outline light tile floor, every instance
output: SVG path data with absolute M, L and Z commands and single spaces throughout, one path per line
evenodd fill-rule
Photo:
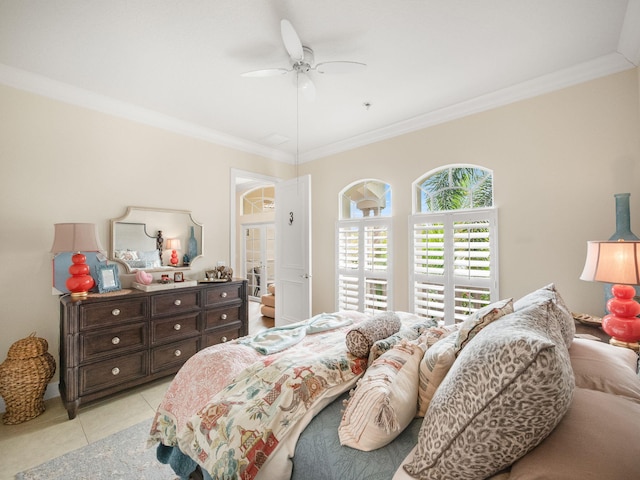
M 143 386 L 137 387 L 82 406 L 73 420 L 69 420 L 65 409 L 59 397 L 46 400 L 46 411 L 34 419 L 18 425 L 6 425 L 0 422 L 0 480 L 14 479 L 15 474 L 98 440 L 145 420 L 151 421 L 162 398 L 173 377 L 168 377 Z M 253 334 L 273 326 L 273 320 L 259 315 L 259 303 L 250 302 L 249 307 L 250 326 L 249 331 Z

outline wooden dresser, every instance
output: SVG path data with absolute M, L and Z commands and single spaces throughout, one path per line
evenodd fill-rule
M 154 292 L 129 291 L 125 294 L 112 294 L 91 296 L 85 300 L 73 302 L 68 295 L 60 299 L 60 393 L 71 420 L 75 417 L 80 404 L 175 373 L 187 359 L 203 348 L 248 334 L 247 280 L 235 280 L 224 283 L 214 283 Z

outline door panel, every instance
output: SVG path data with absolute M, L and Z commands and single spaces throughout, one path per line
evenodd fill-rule
M 306 175 L 284 182 L 276 183 L 276 299 L 275 326 L 281 326 L 309 318 L 311 314 L 311 293 L 312 289 L 311 268 L 311 191 L 310 176 Z

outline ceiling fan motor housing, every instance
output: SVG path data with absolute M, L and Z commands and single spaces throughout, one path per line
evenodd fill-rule
M 312 49 L 303 45 L 303 52 L 304 54 L 302 60 L 294 63 L 292 67 L 296 72 L 301 73 L 308 73 L 311 69 L 314 62 L 314 54 Z

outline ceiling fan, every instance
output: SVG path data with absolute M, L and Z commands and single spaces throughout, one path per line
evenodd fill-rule
M 256 70 L 243 73 L 241 76 L 248 77 L 264 77 L 282 75 L 292 72 L 296 74 L 295 80 L 298 88 L 309 101 L 315 99 L 315 86 L 308 74 L 313 71 L 324 74 L 352 73 L 366 68 L 366 64 L 360 62 L 350 61 L 330 61 L 324 62 L 314 65 L 314 54 L 311 48 L 303 45 L 296 31 L 290 22 L 285 19 L 281 19 L 281 35 L 284 46 L 289 55 L 291 64 L 291 68 L 272 68 Z

